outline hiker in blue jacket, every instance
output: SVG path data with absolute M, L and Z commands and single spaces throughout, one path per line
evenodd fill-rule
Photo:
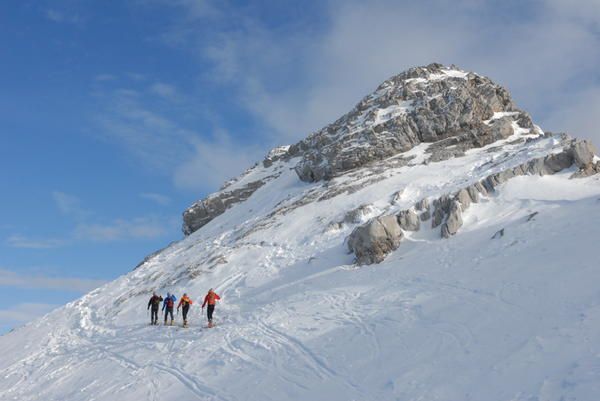
M 164 325 L 167 325 L 167 318 L 170 313 L 170 325 L 173 325 L 173 321 L 174 319 L 173 314 L 173 310 L 174 304 L 177 298 L 176 298 L 174 294 L 167 293 L 167 295 L 163 302 L 163 306 L 162 309 L 164 312 Z

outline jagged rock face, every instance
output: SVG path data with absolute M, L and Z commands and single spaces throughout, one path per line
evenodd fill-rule
M 223 213 L 232 205 L 243 201 L 247 199 L 259 188 L 264 185 L 265 181 L 254 181 L 241 188 L 230 191 L 224 191 L 196 203 L 186 210 L 183 214 L 183 231 L 185 235 L 191 234 L 209 222 L 217 216 Z
M 290 148 L 289 155 L 301 155 L 302 159 L 295 168 L 300 178 L 305 181 L 316 181 L 330 178 L 342 172 L 406 151 L 423 142 L 440 142 L 430 150 L 434 155 L 431 161 L 442 160 L 463 154 L 466 149 L 483 146 L 513 134 L 513 121 L 523 128 L 533 128 L 530 117 L 515 107 L 508 92 L 485 77 L 436 64 L 425 67 L 414 68 L 394 77 L 380 85 L 374 93 L 364 98 L 350 113 Z
M 467 150 L 485 146 L 511 136 L 511 142 L 531 140 L 544 132 L 534 126 L 528 114 L 515 108 L 508 92 L 485 77 L 438 64 L 432 64 L 426 67 L 413 68 L 386 81 L 373 93 L 362 100 L 353 110 L 325 128 L 294 145 L 275 148 L 264 159 L 239 177 L 229 182 L 218 192 L 194 204 L 183 213 L 183 230 L 186 235 L 191 234 L 233 206 L 246 200 L 267 182 L 276 177 L 285 169 L 293 168 L 301 180 L 311 182 L 325 179 L 326 192 L 316 196 L 315 200 L 326 200 L 341 194 L 360 190 L 365 183 L 357 178 L 369 174 L 369 183 L 382 179 L 387 168 L 412 165 L 416 153 L 422 152 L 420 148 L 402 155 L 421 143 L 429 143 L 423 149 L 427 157 L 419 159 L 418 163 L 428 164 L 466 155 Z M 507 171 L 486 181 L 475 183 L 473 188 L 464 188 L 472 202 L 477 202 L 480 194 L 486 195 L 498 183 L 517 175 L 528 174 L 552 174 L 574 163 L 581 169 L 577 176 L 591 175 L 600 170 L 598 163 L 594 164 L 595 149 L 587 141 L 576 141 L 569 154 L 562 154 L 519 167 L 520 172 Z M 433 228 L 442 225 L 451 205 L 447 201 L 441 206 L 436 204 L 419 214 L 419 221 L 432 220 Z M 409 216 L 400 222 L 409 230 L 415 230 L 418 222 Z M 333 178 L 343 174 L 350 174 L 343 185 L 329 185 Z M 308 197 L 296 203 L 294 208 L 311 201 Z M 468 197 L 462 193 L 460 203 L 464 208 Z M 395 198 L 400 199 L 403 193 L 398 192 Z

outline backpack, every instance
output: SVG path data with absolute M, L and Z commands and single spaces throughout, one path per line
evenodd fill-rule
M 166 306 L 169 308 L 173 308 L 174 304 L 174 302 L 172 298 L 170 297 L 166 299 L 168 300 L 167 301 Z

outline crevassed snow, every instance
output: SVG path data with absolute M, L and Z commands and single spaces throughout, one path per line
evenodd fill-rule
M 381 214 L 408 207 L 415 201 L 449 192 L 499 170 L 555 151 L 562 146 L 549 137 L 527 144 L 506 144 L 500 150 L 474 149 L 464 157 L 426 165 L 404 166 L 384 171 L 383 179 L 375 183 L 349 173 L 328 183 L 329 188 L 349 183 L 365 184 L 361 189 L 294 208 L 290 206 L 310 195 L 328 190 L 322 183 L 301 183 L 285 161 L 279 176 L 187 238 L 171 246 L 134 271 L 39 320 L 0 338 L 0 400 L 125 400 L 393 400 L 475 400 L 500 401 L 553 400 L 594 400 L 600 390 L 600 302 L 597 240 L 600 234 L 596 218 L 600 212 L 600 180 L 596 177 L 570 181 L 568 172 L 551 177 L 521 177 L 512 179 L 464 213 L 464 225 L 456 236 L 446 241 L 427 227 L 411 235 L 382 264 L 357 269 L 343 242 L 355 225 L 345 225 L 335 232 L 325 230 L 328 223 L 340 220 L 344 213 L 366 203 Z M 147 326 L 146 305 L 152 290 L 191 294 L 196 303 L 192 308 L 189 328 Z M 206 330 L 198 303 L 211 286 L 223 297 L 216 311 L 217 328 Z M 391 197 L 402 189 L 402 195 L 395 204 Z M 502 228 L 505 235 L 491 239 Z

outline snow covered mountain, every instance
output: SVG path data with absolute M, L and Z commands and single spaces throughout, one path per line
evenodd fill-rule
M 132 272 L 22 328 L 0 338 L 0 400 L 449 400 L 527 401 L 532 400 L 597 400 L 600 393 L 600 274 L 597 244 L 600 232 L 600 162 L 591 143 L 541 131 L 512 101 L 508 92 L 485 77 L 456 68 L 434 64 L 409 70 L 388 80 L 339 120 L 292 146 L 273 149 L 264 160 L 184 212 L 184 239 L 149 257 Z M 149 326 L 145 308 L 152 291 L 190 294 L 195 301 L 189 328 Z M 223 297 L 216 311 L 217 328 L 206 329 L 198 304 L 211 286 Z

